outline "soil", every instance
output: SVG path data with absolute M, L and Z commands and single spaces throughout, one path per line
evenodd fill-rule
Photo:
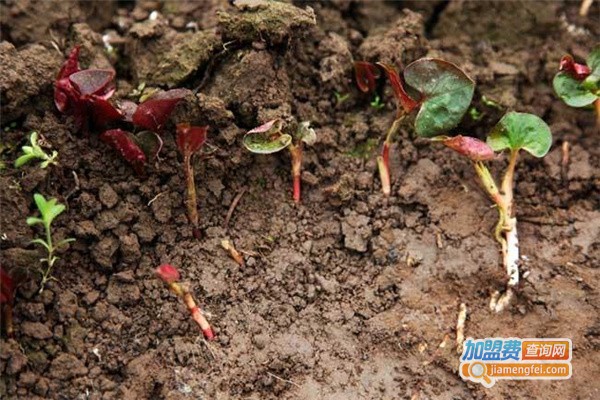
M 588 18 L 578 16 L 579 2 L 360 2 L 348 0 L 273 4 L 246 0 L 235 6 L 226 1 L 48 2 L 2 1 L 1 87 L 2 99 L 1 247 L 3 268 L 36 267 L 40 254 L 29 240 L 42 233 L 25 225 L 26 216 L 34 215 L 33 192 L 55 197 L 69 207 L 56 221 L 55 236 L 77 239 L 61 256 L 51 281 L 40 295 L 37 273 L 18 288 L 15 304 L 15 339 L 2 338 L 0 354 L 0 397 L 7 399 L 557 399 L 600 399 L 600 276 L 600 137 L 591 111 L 568 108 L 553 95 L 551 80 L 561 56 L 569 52 L 581 60 L 600 36 L 599 2 L 594 2 Z M 459 130 L 481 138 L 507 109 L 536 113 L 550 125 L 555 139 L 550 154 L 542 160 L 523 155 L 517 168 L 516 199 L 524 277 L 511 309 L 497 315 L 488 309 L 490 294 L 505 283 L 498 246 L 491 235 L 496 216 L 467 161 L 445 149 L 414 139 L 408 124 L 392 149 L 392 196 L 383 198 L 374 160 L 379 143 L 396 112 L 389 92 L 383 109 L 374 109 L 352 84 L 352 60 L 386 61 L 402 65 L 427 54 L 453 61 L 478 82 L 474 105 L 484 116 L 476 122 L 467 116 Z M 52 101 L 53 79 L 71 46 L 81 43 L 83 66 L 115 65 L 118 78 L 117 98 L 124 98 L 139 86 L 186 87 L 199 93 L 180 105 L 166 130 L 160 161 L 149 166 L 147 177 L 140 177 L 93 134 L 86 137 L 75 131 L 71 120 L 57 112 Z M 501 381 L 490 389 L 460 380 L 455 328 L 460 303 L 467 305 L 466 337 L 567 337 L 573 340 L 573 378 L 563 381 Z M 245 131 L 276 117 L 290 121 L 312 121 L 320 141 L 305 151 L 302 205 L 292 203 L 289 155 L 256 156 L 245 151 L 240 142 Z M 195 240 L 185 217 L 183 169 L 171 133 L 174 122 L 210 125 L 209 140 L 217 151 L 195 163 L 202 238 Z M 217 333 L 217 340 L 206 343 L 181 303 L 153 274 L 162 262 L 178 266 Z M 48 147 L 59 151 L 59 165 L 42 171 L 32 164 L 16 171 L 11 165 L 32 129 L 41 133 Z M 246 267 L 240 267 L 219 245 L 227 237 L 246 257 Z M 571 143 L 570 165 L 561 168 L 561 144 Z M 234 197 L 245 191 L 226 228 L 223 224 Z M 113 51 L 105 51 L 102 35 L 111 34 Z M 493 161 L 492 170 L 499 173 L 507 161 Z M 500 109 L 483 104 L 482 96 L 495 101 Z

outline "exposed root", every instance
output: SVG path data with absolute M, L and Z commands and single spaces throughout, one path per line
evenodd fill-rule
M 465 325 L 467 314 L 467 308 L 465 303 L 461 303 L 459 307 L 459 311 L 456 328 L 456 341 L 457 347 L 456 349 L 458 354 L 462 354 L 462 348 L 465 337 L 464 334 Z

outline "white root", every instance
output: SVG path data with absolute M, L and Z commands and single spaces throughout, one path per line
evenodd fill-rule
M 517 223 L 516 218 L 511 218 L 511 229 L 506 234 L 506 249 L 504 257 L 504 263 L 508 277 L 508 281 L 507 285 L 509 289 L 512 287 L 517 286 L 519 282 L 519 245 L 517 233 Z
M 467 314 L 467 308 L 465 302 L 460 304 L 456 328 L 456 341 L 457 347 L 456 349 L 458 354 L 461 354 L 463 349 L 462 348 L 465 337 L 464 334 L 465 325 Z
M 507 287 L 506 291 L 501 295 L 497 291 L 493 293 L 490 302 L 490 309 L 498 313 L 504 310 L 510 303 L 514 296 L 514 292 L 513 288 L 517 286 L 519 282 L 519 247 L 517 229 L 517 222 L 516 218 L 510 218 L 509 222 L 510 230 L 506 231 L 505 236 L 506 242 L 503 249 L 503 263 L 505 267 L 508 278 Z
M 589 11 L 590 8 L 593 2 L 593 0 L 583 0 L 581 3 L 579 13 L 580 16 L 584 17 L 588 15 Z

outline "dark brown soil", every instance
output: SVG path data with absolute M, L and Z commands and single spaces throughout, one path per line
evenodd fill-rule
M 40 295 L 37 274 L 18 289 L 15 307 L 15 338 L 0 342 L 0 396 L 4 399 L 511 399 L 600 399 L 600 277 L 600 137 L 591 111 L 565 107 L 553 94 L 551 80 L 561 56 L 567 52 L 583 58 L 599 36 L 597 1 L 586 19 L 578 16 L 579 2 L 372 2 L 342 1 L 263 6 L 247 5 L 245 13 L 226 1 L 48 2 L 2 1 L 1 87 L 2 97 L 1 250 L 3 267 L 29 266 L 35 270 L 38 254 L 29 241 L 39 233 L 24 223 L 34 212 L 33 192 L 59 198 L 69 208 L 56 222 L 56 236 L 77 238 L 57 264 L 53 280 Z M 516 194 L 523 272 L 528 273 L 510 310 L 495 315 L 488 308 L 490 294 L 505 284 L 498 247 L 491 235 L 497 214 L 477 184 L 470 164 L 451 152 L 412 138 L 410 128 L 404 129 L 392 152 L 392 197 L 381 196 L 374 155 L 395 111 L 392 99 L 386 97 L 386 108 L 376 111 L 352 86 L 352 60 L 366 59 L 404 64 L 424 55 L 443 57 L 459 65 L 478 82 L 475 105 L 484 115 L 478 122 L 466 117 L 461 130 L 482 137 L 508 108 L 541 115 L 552 128 L 555 145 L 542 161 L 525 155 L 518 166 Z M 160 162 L 150 166 L 147 178 L 136 177 L 130 167 L 92 135 L 83 138 L 52 104 L 52 82 L 66 53 L 81 42 L 83 65 L 114 65 L 119 75 L 117 98 L 123 98 L 144 81 L 148 86 L 200 88 L 198 95 L 179 107 L 172 121 L 210 124 L 209 137 L 217 152 L 195 164 L 203 238 L 194 240 L 185 216 L 183 172 L 172 135 L 167 132 Z M 566 381 L 502 381 L 490 389 L 460 380 L 455 327 L 460 302 L 468 305 L 467 337 L 569 337 L 574 342 L 573 378 Z M 288 154 L 255 157 L 240 145 L 243 132 L 274 117 L 313 121 L 320 141 L 305 152 L 302 205 L 291 202 Z M 153 274 L 161 262 L 179 266 L 217 332 L 217 340 L 207 344 L 182 305 Z M 16 171 L 11 165 L 32 129 L 38 131 L 59 154 L 60 165 L 41 172 L 34 164 Z M 227 237 L 246 255 L 246 267 L 239 267 L 219 245 Z M 566 140 L 572 145 L 568 170 L 561 169 L 561 144 Z M 234 197 L 245 191 L 227 227 L 223 223 Z M 112 53 L 105 52 L 101 36 L 110 31 L 115 39 Z M 481 103 L 482 95 L 500 104 L 502 111 Z M 262 25 L 243 16 L 261 11 Z M 335 93 L 351 95 L 338 104 Z M 496 161 L 491 168 L 500 171 L 505 161 Z M 155 21 L 147 18 L 157 8 L 160 14 Z

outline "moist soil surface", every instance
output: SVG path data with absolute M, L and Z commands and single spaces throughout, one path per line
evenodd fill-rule
M 561 56 L 570 52 L 581 61 L 599 37 L 599 2 L 594 2 L 588 18 L 578 16 L 579 2 L 358 2 L 354 1 L 271 3 L 245 0 L 234 5 L 226 1 L 46 2 L 6 0 L 0 5 L 2 17 L 2 103 L 1 244 L 3 269 L 29 267 L 32 276 L 17 289 L 14 311 L 15 338 L 2 337 L 0 355 L 0 398 L 13 399 L 600 399 L 599 267 L 600 263 L 600 138 L 592 110 L 567 108 L 553 93 L 551 82 Z M 375 160 L 382 138 L 396 113 L 391 91 L 385 93 L 382 109 L 370 106 L 370 99 L 354 89 L 352 65 L 353 60 L 386 61 L 401 67 L 422 56 L 442 57 L 462 67 L 477 83 L 473 107 L 455 132 L 482 138 L 508 109 L 534 113 L 549 123 L 554 136 L 551 152 L 541 160 L 524 154 L 518 163 L 515 193 L 523 274 L 515 301 L 499 315 L 489 310 L 490 293 L 503 289 L 506 280 L 499 247 L 491 234 L 498 214 L 478 185 L 471 163 L 450 151 L 415 138 L 409 122 L 404 126 L 391 151 L 392 195 L 382 196 Z M 139 99 L 142 82 L 148 88 L 186 87 L 196 93 L 180 104 L 162 134 L 165 143 L 159 159 L 147 166 L 146 176 L 137 177 L 129 165 L 98 139 L 98 132 L 77 133 L 70 117 L 59 114 L 53 103 L 53 80 L 71 47 L 82 44 L 81 64 L 86 67 L 114 67 L 117 72 L 117 99 Z M 466 337 L 564 337 L 573 339 L 573 377 L 563 381 L 500 381 L 491 389 L 460 379 L 455 325 L 461 302 L 467 306 Z M 302 204 L 292 203 L 290 161 L 287 152 L 262 157 L 245 151 L 241 143 L 244 132 L 273 118 L 313 122 L 319 141 L 304 151 Z M 172 134 L 176 122 L 208 125 L 212 152 L 195 160 L 202 238 L 194 239 L 185 215 L 183 168 Z M 68 210 L 55 221 L 55 237 L 77 239 L 60 256 L 51 280 L 40 294 L 39 250 L 29 241 L 43 232 L 25 225 L 26 216 L 35 215 L 34 192 L 58 198 Z M 206 342 L 181 302 L 153 274 L 163 262 L 177 266 L 215 329 L 217 340 Z M 33 129 L 42 135 L 45 147 L 59 151 L 59 165 L 41 171 L 34 163 L 17 170 L 11 165 Z M 219 244 L 229 238 L 246 259 L 241 268 Z M 505 155 L 489 163 L 497 175 L 507 166 Z M 237 196 L 239 201 L 226 225 L 227 214 Z M 565 141 L 570 147 L 568 162 L 563 162 Z

